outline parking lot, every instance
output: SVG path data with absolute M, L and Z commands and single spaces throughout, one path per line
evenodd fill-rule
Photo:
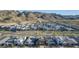
M 3 48 L 10 47 L 34 47 L 34 48 L 38 47 L 38 48 L 42 46 L 43 47 L 47 48 L 50 47 L 50 48 L 54 47 L 58 48 L 65 47 L 79 47 L 79 37 L 77 36 L 25 36 L 23 37 L 19 36 L 21 37 L 15 36 L 10 36 L 6 37 L 1 40 L 0 41 L 0 47 L 5 47 Z
M 79 30 L 78 26 L 75 26 L 66 24 L 52 23 L 48 23 L 50 22 L 46 23 L 37 23 L 27 24 L 23 24 L 9 25 L 5 26 L 7 25 L 0 25 L 0 31 L 14 31 L 12 32 L 21 31 L 30 31 L 30 30 L 34 31 L 38 30 L 47 31 L 54 31 L 52 30 L 59 31 L 79 31 Z

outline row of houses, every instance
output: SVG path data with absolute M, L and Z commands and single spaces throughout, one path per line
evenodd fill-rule
M 0 46 L 5 47 L 14 47 L 12 46 L 21 47 L 25 46 L 30 47 L 37 47 L 41 46 L 54 47 L 73 47 L 77 46 L 78 48 L 79 44 L 79 37 L 75 37 L 61 36 L 52 36 L 38 37 L 33 36 L 27 37 L 18 37 L 13 36 L 9 37 L 7 39 L 7 37 L 1 40 L 0 41 Z
M 33 24 L 20 24 L 8 26 L 2 26 L 4 25 L 0 26 L 0 30 L 12 31 L 17 32 L 15 31 L 20 31 L 33 30 L 53 30 L 66 31 L 71 31 L 76 30 L 70 27 L 57 24 L 53 23 L 41 23 L 37 24 L 39 23 L 35 23 Z

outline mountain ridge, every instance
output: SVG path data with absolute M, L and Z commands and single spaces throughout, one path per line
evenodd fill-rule
M 36 23 L 39 19 L 47 21 L 46 20 L 48 21 L 59 20 L 79 20 L 79 15 L 62 15 L 54 13 L 47 13 L 37 12 L 27 11 L 23 11 L 21 12 L 17 10 L 16 11 L 14 10 L 4 10 L 0 11 L 0 22 L 3 23 L 7 23 L 14 22 L 18 23 L 28 21 L 26 22 L 31 21 L 36 21 Z

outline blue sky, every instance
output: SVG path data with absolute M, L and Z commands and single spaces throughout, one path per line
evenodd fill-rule
M 46 13 L 55 13 L 65 15 L 79 15 L 79 10 L 31 10 L 33 11 Z

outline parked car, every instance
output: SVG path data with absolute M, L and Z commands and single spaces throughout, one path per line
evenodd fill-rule
M 31 47 L 35 47 L 38 46 L 39 39 L 34 37 L 30 37 L 28 38 L 24 41 L 24 45 Z
M 13 39 L 8 39 L 4 44 L 5 47 L 12 47 L 13 45 Z

